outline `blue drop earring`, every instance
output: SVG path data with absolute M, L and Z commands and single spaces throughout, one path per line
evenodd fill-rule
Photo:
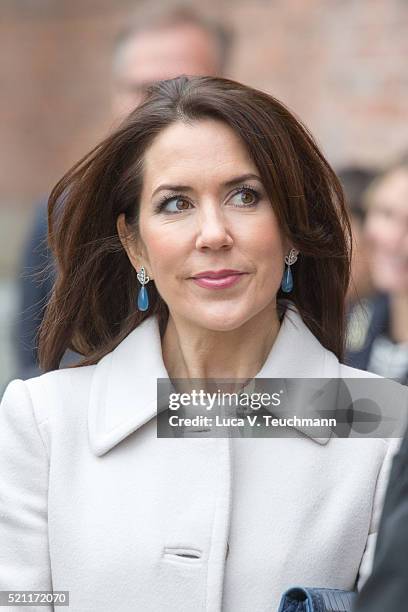
M 281 288 L 284 293 L 290 293 L 293 288 L 293 278 L 291 270 L 291 265 L 297 261 L 298 252 L 296 249 L 292 248 L 289 253 L 289 254 L 285 256 L 284 260 L 287 266 L 284 272 L 281 283 Z
M 139 311 L 144 311 L 148 310 L 149 306 L 149 299 L 147 290 L 145 286 L 150 280 L 146 274 L 145 269 L 143 265 L 137 273 L 137 277 L 141 285 L 138 294 L 137 302 L 137 306 Z

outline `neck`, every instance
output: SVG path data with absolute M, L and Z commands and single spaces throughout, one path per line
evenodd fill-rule
M 246 379 L 254 377 L 264 364 L 277 336 L 280 326 L 276 305 L 273 304 L 237 329 L 226 331 L 213 331 L 198 326 L 188 321 L 170 316 L 162 341 L 163 360 L 170 378 L 196 378 L 203 379 L 210 378 L 219 379 L 223 378 Z
M 401 293 L 403 294 L 392 295 L 390 298 L 390 330 L 391 338 L 397 343 L 408 342 L 408 293 Z

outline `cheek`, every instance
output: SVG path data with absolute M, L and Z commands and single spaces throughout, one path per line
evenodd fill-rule
M 183 239 L 183 233 L 178 230 L 172 223 L 167 227 L 163 227 L 145 226 L 142 230 L 143 239 L 152 271 L 157 277 L 161 276 L 162 271 L 166 273 L 165 278 L 170 270 L 174 274 L 182 261 L 184 261 L 185 243 Z
M 284 257 L 286 253 L 285 246 L 286 241 L 283 239 L 276 222 L 273 218 L 266 218 L 262 223 L 262 220 L 249 227 L 246 236 L 247 243 L 253 252 L 254 260 L 264 267 L 278 271 L 283 270 L 284 262 Z

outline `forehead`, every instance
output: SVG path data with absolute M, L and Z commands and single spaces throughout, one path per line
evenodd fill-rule
M 244 143 L 231 127 L 221 121 L 210 119 L 202 119 L 189 124 L 177 122 L 164 129 L 157 137 L 146 153 L 144 159 L 144 182 L 154 189 L 156 183 L 174 181 L 178 183 L 189 181 L 200 183 L 211 181 L 227 181 L 231 176 L 251 172 L 259 174 L 256 167 L 249 154 Z
M 209 75 L 217 73 L 218 55 L 218 49 L 214 37 L 208 32 L 198 26 L 191 24 L 181 24 L 139 33 L 125 43 L 120 56 L 119 70 L 122 75 L 139 82 L 150 82 L 163 79 L 173 78 L 181 74 L 198 75 Z

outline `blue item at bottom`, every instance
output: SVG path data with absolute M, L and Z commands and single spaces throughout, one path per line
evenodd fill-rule
M 354 592 L 337 589 L 292 587 L 283 594 L 278 611 L 279 612 L 351 612 L 356 593 Z

